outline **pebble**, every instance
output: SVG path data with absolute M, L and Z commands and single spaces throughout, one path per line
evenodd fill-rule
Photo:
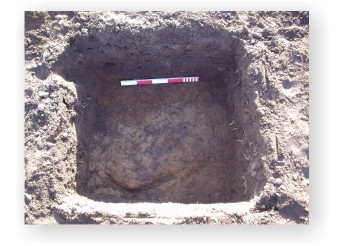
M 25 196 L 25 202 L 28 203 L 32 200 L 32 196 L 26 193 L 24 194 Z
M 94 221 L 98 223 L 102 222 L 102 218 L 95 218 Z
M 82 25 L 80 23 L 76 23 L 75 25 L 75 29 L 76 27 L 77 29 Z
M 61 31 L 61 26 L 59 25 L 55 26 L 54 25 L 53 29 L 58 32 Z
M 66 19 L 67 17 L 67 15 L 58 14 L 57 16 L 56 14 L 56 18 L 59 19 Z
M 39 104 L 38 107 L 39 112 L 40 111 L 44 111 L 45 109 L 45 105 L 43 104 Z
M 281 184 L 280 189 L 285 191 L 286 189 L 286 188 L 283 184 L 282 186 Z
M 40 97 L 45 98 L 49 96 L 49 93 L 48 92 L 40 91 L 38 92 L 40 93 L 38 93 Z
M 282 184 L 282 179 L 281 178 L 277 178 L 276 180 L 275 178 L 275 184 L 278 185 L 278 186 Z
M 45 61 L 50 55 L 51 54 L 47 51 L 45 51 L 42 56 L 42 60 Z
M 87 34 L 88 33 L 88 29 L 86 28 L 82 28 L 81 31 L 82 33 Z
M 266 156 L 262 156 L 261 159 L 262 161 L 266 161 L 267 159 L 267 157 Z
M 293 175 L 293 179 L 295 182 L 298 178 L 298 174 L 297 173 Z

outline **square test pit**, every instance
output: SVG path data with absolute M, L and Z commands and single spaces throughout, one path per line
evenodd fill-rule
M 180 29 L 170 28 L 149 32 L 140 32 L 126 31 L 120 32 L 106 31 L 90 35 L 76 36 L 70 39 L 70 47 L 62 54 L 52 69 L 66 80 L 75 83 L 77 92 L 77 102 L 74 108 L 78 114 L 76 121 L 77 145 L 77 172 L 76 177 L 78 193 L 94 200 L 117 203 L 130 202 L 221 203 L 247 201 L 263 188 L 263 167 L 257 167 L 253 172 L 249 171 L 249 163 L 244 154 L 248 145 L 239 142 L 246 132 L 258 133 L 258 123 L 253 130 L 245 113 L 254 110 L 253 105 L 247 103 L 242 84 L 249 62 L 245 54 L 242 42 L 235 36 L 225 31 L 193 23 L 193 27 Z M 192 83 L 120 87 L 120 79 L 133 79 L 171 77 L 200 76 L 200 82 Z

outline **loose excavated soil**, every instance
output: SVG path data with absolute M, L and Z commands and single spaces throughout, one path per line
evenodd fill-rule
M 25 12 L 25 166 L 26 170 L 25 189 L 25 222 L 29 224 L 44 223 L 105 223 L 130 224 L 246 223 L 250 224 L 291 223 L 308 223 L 309 148 L 308 143 L 308 12 Z M 120 80 L 175 77 L 180 76 L 200 76 L 200 82 L 120 87 Z

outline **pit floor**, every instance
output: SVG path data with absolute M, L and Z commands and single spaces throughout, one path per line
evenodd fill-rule
M 107 78 L 102 82 L 91 74 L 85 84 L 78 85 L 78 97 L 84 107 L 84 113 L 80 118 L 78 126 L 78 141 L 81 146 L 89 146 L 81 152 L 90 154 L 83 156 L 86 164 L 85 181 L 87 185 L 86 194 L 98 200 L 111 200 L 115 202 L 161 202 L 202 203 L 229 202 L 241 200 L 243 195 L 241 180 L 236 177 L 234 154 L 234 126 L 229 125 L 232 119 L 230 114 L 231 110 L 227 102 L 227 92 L 225 83 L 214 81 L 202 81 L 195 83 L 132 86 L 122 87 L 116 82 L 116 78 Z

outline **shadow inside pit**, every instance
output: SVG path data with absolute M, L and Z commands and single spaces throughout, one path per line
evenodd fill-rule
M 171 27 L 162 30 L 142 32 L 122 31 L 116 32 L 112 29 L 87 36 L 77 36 L 71 39 L 69 48 L 62 54 L 53 66 L 53 71 L 62 76 L 65 80 L 74 82 L 77 90 L 77 104 L 75 109 L 78 114 L 76 125 L 77 137 L 77 191 L 81 194 L 95 200 L 111 202 L 167 202 L 200 203 L 235 202 L 249 199 L 253 194 L 253 189 L 247 189 L 242 178 L 247 171 L 247 163 L 237 145 L 236 140 L 240 127 L 230 123 L 237 110 L 227 99 L 231 84 L 238 84 L 239 76 L 236 72 L 239 58 L 243 52 L 238 39 L 227 32 L 209 27 L 200 27 L 198 23 L 192 23 L 191 28 L 176 29 Z M 199 76 L 201 82 L 174 84 L 120 87 L 120 80 L 175 77 L 181 76 Z M 241 91 L 241 86 L 233 89 Z

